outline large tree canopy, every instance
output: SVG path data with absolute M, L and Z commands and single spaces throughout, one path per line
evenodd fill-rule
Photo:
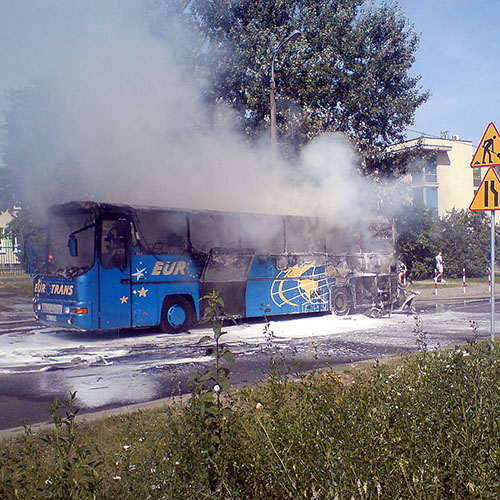
M 202 40 L 197 50 L 192 52 L 189 64 L 210 82 L 206 98 L 211 105 L 221 101 L 238 111 L 242 128 L 250 138 L 269 128 L 269 96 L 270 70 L 273 51 L 293 30 L 301 30 L 302 37 L 282 46 L 275 59 L 277 91 L 277 118 L 281 144 L 286 146 L 284 152 L 290 155 L 315 136 L 323 132 L 340 131 L 348 135 L 362 155 L 362 166 L 367 173 L 385 173 L 394 169 L 394 161 L 386 158 L 386 147 L 390 144 L 402 140 L 405 128 L 412 123 L 415 110 L 428 99 L 428 94 L 419 87 L 419 77 L 411 76 L 410 72 L 418 45 L 418 36 L 395 3 L 375 7 L 366 0 L 201 0 L 169 2 L 163 4 L 167 17 L 179 12 L 186 23 L 197 28 Z

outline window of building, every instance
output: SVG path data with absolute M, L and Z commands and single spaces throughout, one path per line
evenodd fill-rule
M 434 163 L 430 163 L 425 165 L 423 175 L 423 182 L 426 183 L 437 183 L 437 166 L 435 162 Z
M 418 184 L 437 183 L 437 154 L 435 154 L 424 160 L 417 165 L 412 172 L 412 178 L 414 184 Z
M 424 207 L 430 210 L 434 216 L 438 215 L 438 187 L 418 187 L 413 189 L 413 199 L 416 204 Z
M 426 187 L 424 192 L 425 196 L 425 207 L 432 211 L 433 215 L 438 215 L 438 191 L 437 187 Z

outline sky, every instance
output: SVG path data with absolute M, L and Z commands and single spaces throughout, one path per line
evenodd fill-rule
M 413 69 L 414 73 L 422 76 L 420 83 L 423 89 L 430 91 L 431 95 L 428 101 L 416 112 L 414 124 L 409 128 L 426 134 L 439 136 L 442 131 L 448 131 L 449 135 L 457 135 L 462 139 L 471 141 L 477 146 L 490 121 L 500 125 L 500 59 L 500 0 L 398 0 L 399 5 L 420 36 L 420 43 Z M 408 131 L 408 139 L 420 135 Z

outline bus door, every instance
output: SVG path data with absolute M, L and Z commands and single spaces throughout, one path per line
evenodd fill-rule
M 214 291 L 219 291 L 220 295 L 224 302 L 225 312 L 235 316 L 246 316 L 246 291 L 249 271 L 253 261 L 255 253 L 251 250 L 219 248 L 212 248 L 201 276 L 201 295 L 202 297 Z
M 131 277 L 129 252 L 127 250 L 127 243 L 129 239 L 130 224 L 127 219 L 109 216 L 102 219 L 102 227 L 100 247 L 99 272 L 99 325 L 100 329 L 125 328 L 131 326 Z

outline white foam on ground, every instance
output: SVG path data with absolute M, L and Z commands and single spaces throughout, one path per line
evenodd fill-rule
M 94 408 L 115 403 L 126 404 L 154 399 L 160 391 L 160 377 L 155 377 L 151 371 L 173 370 L 192 369 L 192 365 L 210 361 L 205 349 L 214 342 L 199 344 L 199 339 L 212 333 L 211 328 L 197 328 L 187 333 L 170 335 L 159 332 L 132 334 L 120 337 L 102 337 L 80 333 L 74 334 L 48 327 L 27 329 L 13 325 L 11 332 L 0 335 L 0 374 L 39 373 L 34 379 L 40 394 L 55 395 L 77 390 L 78 405 L 84 408 Z M 371 318 L 361 315 L 342 317 L 327 314 L 269 322 L 269 328 L 275 344 L 292 348 L 298 345 L 313 352 L 315 344 L 323 346 L 324 353 L 344 354 L 353 350 L 346 343 L 407 348 L 416 348 L 415 319 L 411 316 L 394 314 L 390 317 Z M 483 335 L 488 329 L 488 315 L 482 314 L 476 315 L 450 312 L 422 315 L 423 330 L 427 332 L 429 348 L 453 341 L 453 336 L 443 337 L 442 332 L 451 332 L 472 337 L 470 319 L 475 318 Z M 235 353 L 249 353 L 264 349 L 269 340 L 264 321 L 225 326 L 221 341 Z

